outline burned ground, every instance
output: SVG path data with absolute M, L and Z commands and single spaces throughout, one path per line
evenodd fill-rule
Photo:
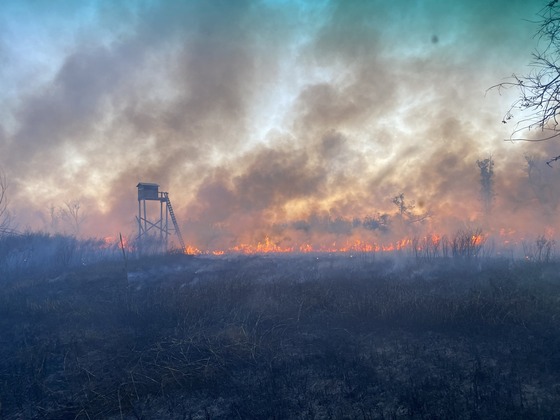
M 0 418 L 419 418 L 553 418 L 560 410 L 560 276 L 558 263 L 533 263 L 496 259 L 469 261 L 442 258 L 426 261 L 363 254 L 359 255 L 315 255 L 212 257 L 172 255 L 129 261 L 126 273 L 120 261 L 101 262 L 43 276 L 36 272 L 5 282 L 0 292 Z

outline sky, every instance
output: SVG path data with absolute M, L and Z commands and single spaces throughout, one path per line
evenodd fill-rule
M 546 159 L 560 154 L 557 143 L 508 142 L 516 121 L 501 123 L 517 92 L 487 89 L 514 74 L 526 74 L 535 47 L 536 15 L 546 2 L 519 0 L 316 0 L 114 1 L 104 0 L 2 0 L 0 12 L 0 167 L 9 182 L 9 208 L 19 229 L 69 232 L 59 213 L 69 203 L 80 203 L 80 236 L 134 235 L 138 208 L 136 183 L 156 182 L 162 191 L 168 191 L 186 241 L 202 249 L 224 249 L 238 243 L 257 243 L 268 237 L 280 244 L 340 240 L 341 235 L 355 238 L 382 233 L 345 225 L 339 231 L 330 223 L 337 220 L 362 220 L 396 212 L 392 198 L 402 193 L 416 215 L 429 215 L 413 227 L 391 227 L 394 235 L 404 234 L 403 229 L 449 232 L 469 225 L 524 236 L 554 233 L 558 223 L 558 169 L 545 166 Z M 483 210 L 478 159 L 494 159 L 494 188 L 491 214 Z

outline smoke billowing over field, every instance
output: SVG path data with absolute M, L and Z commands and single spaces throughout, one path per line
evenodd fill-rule
M 558 253 L 560 186 L 560 152 L 557 141 L 540 142 L 534 130 L 520 133 L 529 141 L 506 141 L 526 116 L 522 112 L 502 120 L 517 92 L 487 88 L 524 72 L 538 42 L 532 17 L 544 6 L 523 0 L 393 1 L 312 0 L 59 1 L 3 0 L 0 4 L 0 360 L 0 418 L 70 418 L 74 419 L 185 418 L 397 418 L 555 418 L 560 411 L 560 275 Z
M 188 244 L 206 252 L 268 242 L 282 248 L 342 248 L 358 241 L 387 246 L 405 238 L 432 233 L 443 236 L 471 226 L 516 242 L 532 237 L 556 232 L 558 196 L 557 169 L 548 168 L 543 162 L 557 152 L 555 143 L 527 144 L 504 142 L 513 128 L 500 122 L 514 94 L 485 90 L 513 72 L 522 72 L 535 45 L 533 24 L 527 21 L 538 12 L 540 6 L 522 1 L 438 3 L 327 1 L 323 2 L 269 1 L 213 2 L 92 2 L 46 4 L 8 0 L 0 6 L 1 69 L 0 164 L 10 182 L 10 206 L 20 228 L 98 236 L 134 235 L 136 207 L 135 186 L 139 181 L 160 183 L 171 195 Z M 398 212 L 391 200 L 402 193 L 417 214 L 430 216 L 413 226 L 395 222 L 378 230 L 374 228 L 380 217 Z M 491 157 L 495 161 L 490 213 L 484 203 L 477 161 Z M 64 204 L 79 202 L 83 218 L 78 229 L 56 218 Z

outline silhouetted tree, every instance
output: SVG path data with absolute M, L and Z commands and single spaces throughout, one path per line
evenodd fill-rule
M 560 5 L 558 0 L 553 0 L 540 10 L 537 21 L 538 27 L 535 36 L 538 40 L 538 46 L 533 54 L 530 64 L 532 70 L 524 75 L 513 74 L 510 80 L 491 87 L 499 90 L 514 87 L 519 91 L 519 96 L 507 111 L 502 120 L 504 124 L 513 119 L 516 111 L 522 112 L 524 116 L 516 125 L 511 135 L 511 140 L 540 141 L 548 140 L 560 136 L 559 118 L 560 108 Z M 539 139 L 516 138 L 523 131 L 534 129 L 540 130 L 543 134 Z M 549 164 L 554 161 L 560 160 L 560 156 L 556 156 L 546 163 Z
M 526 169 L 528 182 L 535 196 L 541 204 L 547 204 L 554 195 L 541 169 L 538 164 L 539 163 L 536 157 L 529 155 L 524 155 L 527 165 Z
M 8 200 L 7 196 L 8 182 L 5 174 L 0 171 L 0 237 L 1 237 L 12 231 L 12 218 L 10 213 L 8 209 Z
M 492 205 L 494 197 L 494 170 L 493 172 L 494 162 L 491 156 L 490 157 L 482 160 L 477 160 L 477 164 L 480 170 L 481 197 L 483 204 L 485 214 L 490 214 L 492 209 Z
M 414 204 L 410 204 L 406 202 L 404 197 L 404 193 L 400 193 L 392 199 L 392 203 L 396 205 L 397 206 L 400 217 L 404 218 L 405 217 L 409 217 L 412 213 L 413 208 L 414 210 Z
M 64 206 L 56 207 L 54 205 L 50 205 L 48 209 L 50 221 L 49 230 L 53 233 L 57 233 L 70 234 L 76 236 L 80 235 L 82 226 L 86 218 L 79 200 L 65 201 Z
M 422 221 L 430 215 L 426 213 L 422 214 L 415 214 L 414 211 L 415 206 L 414 202 L 407 202 L 404 197 L 404 193 L 400 193 L 392 198 L 392 203 L 396 205 L 398 209 L 398 213 L 397 215 L 400 219 L 404 221 L 408 221 L 409 223 Z
M 62 208 L 60 210 L 61 219 L 65 221 L 68 225 L 75 236 L 79 236 L 81 231 L 81 227 L 86 218 L 82 210 L 80 212 L 81 204 L 79 200 L 73 200 L 65 202 L 65 206 Z

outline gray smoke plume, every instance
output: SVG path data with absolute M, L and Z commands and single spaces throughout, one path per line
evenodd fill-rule
M 482 224 L 476 160 L 491 152 L 495 159 L 495 210 L 487 228 L 541 232 L 556 223 L 557 186 L 546 179 L 527 178 L 525 153 L 543 159 L 554 145 L 511 145 L 501 141 L 508 136 L 499 122 L 508 99 L 485 94 L 485 89 L 526 62 L 519 51 L 532 51 L 531 27 L 525 20 L 538 10 L 522 1 L 475 2 L 364 2 L 332 1 L 318 2 L 230 1 L 140 2 L 91 2 L 86 5 L 62 2 L 50 8 L 31 2 L 7 2 L 0 15 L 0 56 L 6 64 L 0 71 L 5 108 L 0 110 L 0 163 L 11 180 L 11 206 L 21 225 L 39 229 L 46 223 L 49 206 L 77 200 L 88 215 L 81 231 L 85 234 L 134 234 L 137 207 L 135 185 L 140 181 L 157 183 L 170 194 L 187 241 L 198 247 L 226 248 L 241 242 L 263 241 L 267 237 L 281 244 L 320 243 L 349 240 L 390 240 L 423 231 L 452 231 L 467 224 Z M 420 214 L 431 214 L 420 226 L 398 228 L 380 222 L 395 211 L 391 198 L 402 192 Z M 44 50 L 17 43 L 26 37 L 44 44 Z M 546 200 L 538 191 L 550 184 Z M 33 19 L 41 11 L 42 20 Z

